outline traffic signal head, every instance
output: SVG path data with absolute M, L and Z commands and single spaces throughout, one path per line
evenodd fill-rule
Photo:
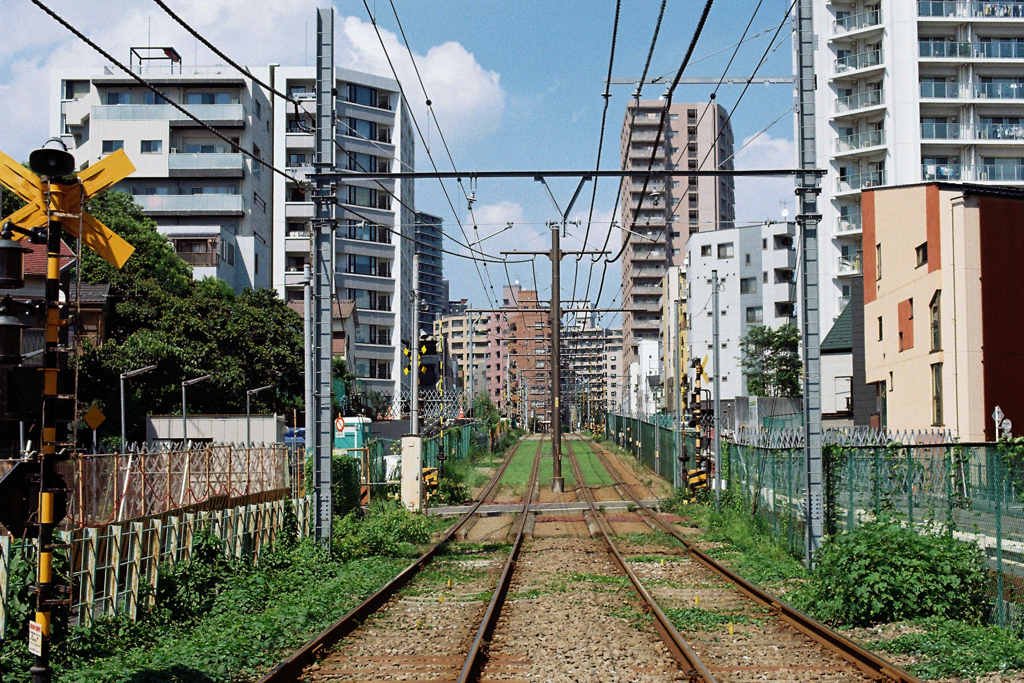
M 11 230 L 11 223 L 4 223 L 4 228 L 0 235 L 0 289 L 18 289 L 23 288 L 25 283 L 24 270 L 24 254 L 30 250 L 13 240 L 13 234 Z

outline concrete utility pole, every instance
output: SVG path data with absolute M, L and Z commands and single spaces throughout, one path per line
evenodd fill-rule
M 684 462 L 683 451 L 683 439 L 682 408 L 681 404 L 683 399 L 681 358 L 682 354 L 681 342 L 682 337 L 681 304 L 678 291 L 675 306 L 675 328 L 674 332 L 675 342 L 674 364 L 675 384 L 675 450 L 676 456 L 674 486 L 678 487 L 682 485 L 682 471 Z
M 719 280 L 717 270 L 712 270 L 713 340 L 713 382 L 714 388 L 713 411 L 713 440 L 715 471 L 714 483 L 715 487 L 715 501 L 716 511 L 720 510 L 721 470 L 720 401 L 721 386 L 720 377 L 721 368 L 720 359 L 720 323 Z
M 418 435 L 420 431 L 419 416 L 419 350 L 420 346 L 419 331 L 420 299 L 419 294 L 420 285 L 419 254 L 413 254 L 413 303 L 411 352 L 410 356 L 411 394 L 410 423 L 410 433 Z
M 313 249 L 310 263 L 313 295 L 312 355 L 311 359 L 312 401 L 307 404 L 307 427 L 312 412 L 314 430 L 307 429 L 306 439 L 307 449 L 312 443 L 315 507 L 315 539 L 329 548 L 331 537 L 332 507 L 332 475 L 333 425 L 331 417 L 332 289 L 333 274 L 329 272 L 335 248 L 333 237 L 337 191 L 324 171 L 335 171 L 335 141 L 334 13 L 333 9 L 318 9 L 317 17 L 315 171 L 313 198 L 315 206 Z
M 804 448 L 806 479 L 805 521 L 806 531 L 805 561 L 808 567 L 813 567 L 815 554 L 820 545 L 824 530 L 821 411 L 820 343 L 818 224 L 821 218 L 817 205 L 820 178 L 817 174 L 808 173 L 797 177 L 797 192 L 800 204 L 797 220 L 802 240 L 801 259 L 802 287 L 802 329 L 804 372 L 803 388 Z M 814 31 L 812 16 L 813 0 L 797 0 L 795 20 L 795 55 L 799 164 L 800 168 L 809 170 L 816 168 L 815 91 L 814 47 L 817 41 Z

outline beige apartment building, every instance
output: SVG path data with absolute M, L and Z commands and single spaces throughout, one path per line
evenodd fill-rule
M 474 313 L 463 313 L 443 316 L 432 324 L 435 338 L 447 345 L 448 359 L 457 390 L 466 393 L 478 394 L 487 390 L 487 375 L 488 327 L 489 315 Z
M 1006 187 L 943 183 L 927 183 L 863 191 L 861 198 L 865 254 L 864 263 L 864 331 L 866 382 L 876 388 L 877 413 L 873 420 L 890 429 L 945 428 L 967 443 L 995 439 L 996 433 L 991 415 L 997 405 L 1016 424 L 1024 424 L 1024 393 L 1020 390 L 1024 369 L 1024 351 L 1019 334 L 1024 313 L 1024 280 L 1020 276 L 1020 265 L 1024 260 L 1024 190 Z
M 624 362 L 627 368 L 637 360 L 637 346 L 640 340 L 658 340 L 662 318 L 662 281 L 669 267 L 683 265 L 686 255 L 686 242 L 690 234 L 733 226 L 734 217 L 734 182 L 732 177 L 680 177 L 667 180 L 645 182 L 643 178 L 627 178 L 622 188 L 620 225 L 625 246 L 622 259 Z M 623 169 L 646 170 L 654 152 L 653 170 L 672 169 L 712 170 L 719 167 L 731 169 L 734 144 L 732 131 L 724 107 L 705 103 L 677 103 L 670 106 L 656 154 L 654 148 L 664 103 L 659 100 L 646 100 L 629 106 L 625 114 L 620 146 Z

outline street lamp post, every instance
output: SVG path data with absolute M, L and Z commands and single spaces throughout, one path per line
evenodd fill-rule
M 253 389 L 247 390 L 246 395 L 246 446 L 247 448 L 251 447 L 252 442 L 251 437 L 251 397 L 255 394 L 272 387 L 274 385 L 266 385 Z
M 211 378 L 213 376 L 208 374 L 200 377 L 188 380 L 182 381 L 181 385 L 182 391 L 182 415 L 183 437 L 183 449 L 187 450 L 187 427 L 186 404 L 186 387 L 203 381 Z
M 120 397 L 121 419 L 121 442 L 120 446 L 123 452 L 127 447 L 125 422 L 126 422 L 125 384 L 125 380 L 156 369 L 157 365 L 150 365 L 148 366 L 128 371 L 120 374 Z

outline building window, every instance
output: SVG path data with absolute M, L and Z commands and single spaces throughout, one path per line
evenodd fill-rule
M 701 245 L 701 257 L 710 257 L 712 254 L 712 249 L 711 245 Z
M 124 144 L 124 140 L 102 140 L 102 154 L 110 154 L 123 149 Z
M 877 319 L 877 328 L 878 332 L 877 337 L 878 341 L 883 341 L 883 319 L 880 315 Z
M 767 242 L 768 242 L 767 238 L 762 238 L 762 249 L 766 251 L 768 247 Z
M 924 265 L 928 263 L 928 243 L 926 242 L 919 246 L 914 250 L 917 254 L 917 267 L 919 268 Z
M 125 105 L 130 104 L 130 93 L 126 92 L 106 92 L 106 105 Z
M 259 101 L 255 101 L 255 115 L 257 119 L 262 119 L 262 106 Z
M 753 293 L 757 291 L 756 282 L 756 278 L 740 278 L 740 294 L 746 294 Z
M 876 244 L 876 280 L 880 280 L 882 276 L 882 253 L 881 244 Z
M 763 311 L 762 307 L 748 307 L 746 310 L 746 323 L 761 323 L 763 320 Z
M 767 271 L 763 271 L 762 276 L 762 282 L 764 283 L 768 283 L 768 273 Z
M 942 397 L 942 363 L 931 364 L 932 403 L 932 417 L 934 426 L 941 426 L 943 422 Z
M 214 93 L 186 93 L 186 104 L 191 105 L 231 104 L 231 97 L 229 93 L 225 92 L 218 92 Z
M 775 311 L 776 317 L 787 318 L 792 318 L 795 314 L 794 304 L 791 302 L 775 302 Z
M 935 292 L 929 306 L 930 342 L 930 351 L 941 351 L 941 345 L 940 308 L 941 290 Z
M 143 154 L 162 154 L 162 140 L 141 140 L 140 152 Z
M 717 250 L 717 255 L 719 259 L 725 259 L 732 258 L 734 251 L 734 247 L 733 243 L 724 243 L 718 245 Z

